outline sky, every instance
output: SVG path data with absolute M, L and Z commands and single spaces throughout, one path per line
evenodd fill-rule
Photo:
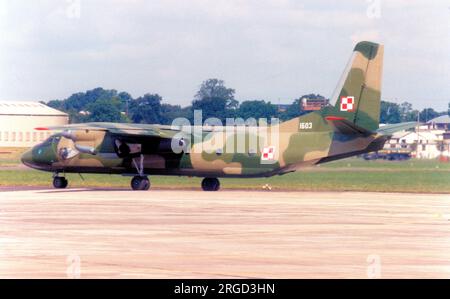
M 385 44 L 385 56 L 382 99 L 398 102 L 409 101 L 416 108 L 432 107 L 440 111 L 445 111 L 450 100 L 450 0 L 425 1 L 411 0 L 354 0 L 340 1 L 308 0 L 304 1 L 284 0 L 167 0 L 161 1 L 119 0 L 50 0 L 46 1 L 0 0 L 0 100 L 43 100 L 64 99 L 74 93 L 98 87 L 129 92 L 135 98 L 147 93 L 159 93 L 167 104 L 189 105 L 203 80 L 210 78 L 224 79 L 226 86 L 236 89 L 236 100 L 264 99 L 276 103 L 289 103 L 303 94 L 317 93 L 330 97 L 357 41 L 369 40 Z

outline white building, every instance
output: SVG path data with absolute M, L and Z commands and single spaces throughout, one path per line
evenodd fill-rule
M 427 122 L 426 126 L 431 130 L 443 130 L 449 132 L 450 132 L 450 115 L 443 115 L 438 117 L 437 117 Z
M 443 137 L 444 131 L 422 131 L 417 132 L 399 132 L 395 133 L 389 141 L 385 144 L 385 149 L 390 150 L 403 150 L 410 151 L 412 156 L 414 157 L 426 159 L 433 159 L 438 158 L 442 156 L 450 156 L 448 149 L 443 149 Z
M 415 157 L 425 159 L 434 159 L 439 158 L 445 161 L 450 161 L 450 116 L 446 115 L 435 118 L 427 123 L 416 127 L 415 131 L 404 131 L 395 133 L 389 141 L 385 145 L 384 149 L 391 151 L 403 151 L 410 152 L 412 157 Z
M 0 101 L 0 147 L 30 147 L 46 139 L 51 133 L 50 131 L 40 131 L 34 129 L 36 128 L 50 126 L 68 125 L 68 116 L 67 114 L 37 102 L 7 101 Z

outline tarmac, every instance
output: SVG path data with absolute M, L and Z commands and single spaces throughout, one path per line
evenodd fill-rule
M 450 278 L 450 195 L 336 192 L 262 192 L 226 191 L 215 192 L 158 190 L 136 191 L 108 189 L 75 189 L 61 190 L 0 188 L 0 278 L 7 278 L 424 278 Z

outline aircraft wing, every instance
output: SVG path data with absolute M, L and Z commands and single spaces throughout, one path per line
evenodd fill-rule
M 60 126 L 52 126 L 41 128 L 34 128 L 37 130 L 66 131 L 64 132 L 75 131 L 107 131 L 114 134 L 125 136 L 159 137 L 160 138 L 172 138 L 175 133 L 181 130 L 175 130 L 169 126 L 154 125 L 144 124 L 132 124 L 110 123 L 86 123 L 82 124 L 75 124 Z
M 380 127 L 377 131 L 378 134 L 389 136 L 395 133 L 396 132 L 405 130 L 413 128 L 417 126 L 419 124 L 416 122 L 406 122 L 402 123 L 387 125 Z

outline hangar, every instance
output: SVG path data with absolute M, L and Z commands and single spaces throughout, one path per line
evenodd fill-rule
M 410 152 L 412 156 L 425 159 L 433 159 L 440 158 L 443 160 L 448 161 L 450 157 L 450 115 L 444 115 L 434 119 L 419 127 L 414 131 L 396 132 L 385 145 L 384 149 L 389 150 L 404 150 Z
M 30 147 L 46 139 L 51 133 L 51 132 L 36 131 L 35 128 L 45 126 L 60 125 L 64 125 L 68 124 L 68 115 L 65 113 L 49 107 L 39 102 L 23 101 L 0 101 L 0 147 Z

